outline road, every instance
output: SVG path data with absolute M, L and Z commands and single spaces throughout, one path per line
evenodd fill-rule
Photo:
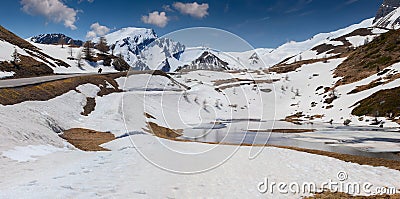
M 10 79 L 0 80 L 0 88 L 20 87 L 23 86 L 32 85 L 47 82 L 51 81 L 65 79 L 80 76 L 85 76 L 97 74 L 98 73 L 86 73 L 82 74 L 71 74 L 55 75 L 45 76 L 26 78 Z
M 43 76 L 26 78 L 10 79 L 0 80 L 0 88 L 9 88 L 25 86 L 48 82 L 57 80 L 66 79 L 74 77 L 83 76 L 98 75 L 98 73 L 81 73 L 79 74 L 63 74 L 55 75 Z M 168 78 L 175 83 L 185 88 L 185 89 L 189 89 L 191 88 L 179 82 L 174 79 L 169 75 L 167 73 L 160 71 L 156 71 L 150 70 L 148 71 L 130 71 L 126 74 L 129 76 L 133 75 L 146 74 L 159 75 L 164 76 Z M 107 73 L 101 73 L 101 75 L 111 74 L 114 73 L 119 73 L 117 72 L 109 72 Z

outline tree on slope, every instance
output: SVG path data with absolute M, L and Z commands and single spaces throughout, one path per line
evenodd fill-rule
M 105 37 L 100 37 L 99 42 L 96 46 L 95 48 L 100 51 L 100 52 L 104 54 L 109 53 L 107 52 L 111 49 L 110 48 L 107 43 L 107 41 Z
M 59 45 L 61 45 L 61 48 L 64 48 L 65 40 L 64 36 L 61 36 L 61 37 L 58 42 Z
M 86 60 L 90 61 L 94 61 L 93 43 L 90 41 L 86 41 L 88 42 L 85 42 L 83 49 L 83 53 Z
M 18 49 L 14 48 L 14 51 L 11 56 L 12 58 L 12 62 L 15 63 L 19 63 L 21 61 L 17 50 Z

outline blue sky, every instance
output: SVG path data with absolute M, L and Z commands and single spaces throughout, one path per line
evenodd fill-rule
M 93 24 L 98 22 L 98 26 L 92 27 L 93 33 L 100 34 L 129 26 L 151 28 L 160 36 L 180 29 L 194 27 L 210 27 L 222 29 L 238 35 L 255 47 L 276 47 L 290 40 L 300 41 L 305 40 L 320 32 L 327 32 L 339 29 L 374 16 L 383 0 L 241 0 L 207 0 L 189 1 L 135 0 L 42 0 L 3 0 L 0 15 L 0 24 L 20 36 L 24 38 L 43 33 L 62 33 L 84 41 Z M 52 11 L 45 7 L 46 3 L 52 4 Z

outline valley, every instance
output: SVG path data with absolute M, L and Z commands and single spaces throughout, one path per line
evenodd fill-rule
M 400 191 L 400 61 L 399 57 L 400 43 L 399 7 L 395 2 L 385 0 L 375 17 L 330 33 L 320 33 L 307 40 L 299 42 L 292 41 L 275 48 L 254 48 L 240 37 L 216 28 L 205 28 L 181 30 L 159 37 L 153 29 L 128 27 L 85 41 L 78 40 L 61 33 L 43 34 L 23 39 L 0 25 L 0 169 L 0 198 L 169 198 L 249 198 L 325 198 L 348 198 L 352 197 L 379 198 L 398 198 Z M 259 189 L 270 182 L 315 183 L 315 188 L 301 192 L 273 193 Z M 326 188 L 323 183 L 330 181 L 343 183 L 369 183 L 370 187 L 353 192 Z M 224 46 L 214 46 L 212 42 L 224 37 L 230 39 L 237 49 L 249 48 L 247 51 L 222 50 Z M 209 33 L 201 38 L 189 37 L 197 31 Z M 194 46 L 187 43 L 187 37 L 205 45 Z M 387 192 L 379 192 L 383 186 Z

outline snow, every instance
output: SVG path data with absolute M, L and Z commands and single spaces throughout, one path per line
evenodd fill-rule
M 10 72 L 0 71 L 0 79 L 14 76 L 15 72 Z
M 26 56 L 29 56 L 29 54 L 25 52 L 26 51 L 22 49 L 17 46 L 11 44 L 5 41 L 0 40 L 0 49 L 1 47 L 0 56 L 0 61 L 8 61 L 12 60 L 12 56 L 11 56 L 16 49 L 18 53 L 19 54 Z
M 366 44 L 366 42 L 369 42 L 373 40 L 376 36 L 375 35 L 372 35 L 368 36 L 354 36 L 345 38 L 353 45 L 351 46 L 358 47 Z
M 390 30 L 378 28 L 373 28 L 371 32 L 374 34 L 382 34 L 387 32 Z
M 87 97 L 96 97 L 98 92 L 100 91 L 100 88 L 98 86 L 91 84 L 83 84 L 85 85 L 81 85 L 76 88 L 79 91 Z
M 85 153 L 77 151 L 61 151 L 41 158 L 36 161 L 22 164 L 15 164 L 11 162 L 4 162 L 3 166 L 7 167 L 7 171 L 0 174 L 2 180 L 0 184 L 0 197 L 9 198 L 14 196 L 34 198 L 56 196 L 61 198 L 116 197 L 129 197 L 150 198 L 173 197 L 184 198 L 196 196 L 201 197 L 251 197 L 263 198 L 267 197 L 282 198 L 299 198 L 301 194 L 291 195 L 275 193 L 260 194 L 256 186 L 266 178 L 271 182 L 301 183 L 306 182 L 313 182 L 318 185 L 330 180 L 338 182 L 337 173 L 341 171 L 346 171 L 349 177 L 348 182 L 370 182 L 374 187 L 389 186 L 399 187 L 400 172 L 380 167 L 363 166 L 356 164 L 343 162 L 332 158 L 276 148 L 265 148 L 261 154 L 255 159 L 249 160 L 248 156 L 250 147 L 239 147 L 236 153 L 223 164 L 210 171 L 189 175 L 168 172 L 153 165 L 141 156 L 132 146 L 128 138 L 117 140 L 106 145 L 114 150 L 110 152 L 97 152 Z M 159 157 L 169 154 L 162 144 L 151 136 L 143 135 L 133 136 L 136 143 L 140 143 L 139 147 L 144 147 L 157 153 Z M 172 142 L 167 140 L 161 140 L 169 146 L 172 145 L 190 151 L 196 150 L 203 151 L 209 147 L 205 144 Z M 188 159 L 181 158 L 171 161 L 170 156 L 165 159 L 183 166 L 194 164 Z M 229 151 L 237 147 L 229 146 L 223 146 L 218 150 Z M 9 175 L 18 171 L 19 175 Z
M 218 119 L 238 119 L 249 118 L 270 120 L 283 118 L 297 109 L 302 110 L 307 114 L 320 113 L 325 109 L 318 108 L 312 111 L 308 111 L 310 103 L 316 87 L 320 85 L 329 86 L 334 82 L 331 71 L 345 59 L 334 59 L 327 63 L 317 63 L 303 66 L 295 72 L 288 73 L 289 77 L 287 82 L 282 74 L 246 73 L 233 73 L 210 71 L 192 71 L 179 77 L 173 75 L 176 80 L 191 86 L 191 90 L 187 91 L 188 101 L 184 99 L 182 88 L 172 84 L 167 77 L 143 74 L 120 78 L 116 80 L 125 91 L 101 97 L 95 95 L 99 88 L 93 85 L 87 84 L 77 87 L 80 92 L 72 91 L 45 102 L 26 102 L 11 106 L 0 106 L 0 139 L 4 141 L 0 147 L 0 151 L 4 157 L 0 159 L 1 166 L 8 171 L 0 173 L 0 198 L 9 198 L 17 195 L 21 197 L 43 197 L 55 195 L 62 198 L 113 197 L 189 197 L 195 195 L 201 197 L 264 197 L 287 198 L 288 195 L 272 194 L 261 195 L 256 186 L 266 178 L 276 182 L 313 182 L 320 184 L 330 179 L 336 180 L 338 171 L 346 171 L 349 176 L 349 182 L 370 182 L 374 187 L 387 186 L 399 187 L 400 172 L 382 167 L 363 166 L 327 157 L 283 149 L 268 147 L 263 149 L 256 147 L 212 145 L 189 142 L 178 142 L 161 139 L 145 133 L 146 121 L 151 121 L 161 125 L 176 129 L 201 127 Z M 120 137 L 129 133 L 135 135 L 120 138 L 102 145 L 112 151 L 106 152 L 84 152 L 77 150 L 64 150 L 65 142 L 49 127 L 48 122 L 65 129 L 74 128 L 87 128 L 100 131 L 109 131 Z M 274 92 L 268 93 L 254 91 L 251 85 L 225 89 L 222 93 L 216 92 L 213 85 L 216 80 L 232 79 L 233 78 L 263 80 L 270 78 L 278 78 L 282 80 L 275 84 L 259 84 L 260 88 L 278 89 Z M 96 96 L 96 109 L 88 116 L 80 115 L 87 96 Z M 385 151 L 386 142 L 377 144 L 367 142 L 350 146 L 355 148 L 370 147 L 372 151 Z M 348 103 L 356 100 L 342 94 L 355 86 L 366 82 L 359 82 L 344 89 L 339 86 L 338 91 L 342 96 L 338 100 Z M 347 110 L 341 112 L 333 108 L 333 113 L 325 112 L 327 120 L 336 114 L 340 115 L 349 114 Z M 351 137 L 345 133 L 333 133 L 325 140 L 335 140 L 341 137 Z M 317 141 L 322 135 L 309 133 L 302 138 Z M 301 96 L 292 99 L 291 86 L 300 90 Z M 248 159 L 253 150 L 262 151 L 255 159 Z M 216 99 L 223 104 L 219 109 L 213 106 Z M 278 90 L 282 84 L 290 88 L 284 92 Z M 371 133 L 360 133 L 359 138 L 375 135 Z M 157 119 L 147 119 L 143 113 L 149 113 Z M 288 107 L 294 102 L 298 103 L 300 107 Z M 227 106 L 236 103 L 239 108 L 235 109 Z M 208 105 L 205 111 L 202 103 L 205 99 Z M 389 133 L 388 137 L 398 138 L 395 133 Z M 199 97 L 199 105 L 193 101 L 195 97 Z M 397 82 L 379 89 L 387 88 L 400 82 Z M 180 173 L 194 173 L 190 175 L 179 175 Z M 302 195 L 289 195 L 298 198 Z M 246 105 L 249 109 L 240 109 Z M 367 92 L 363 97 L 373 92 Z M 372 81 L 374 77 L 365 81 Z M 29 161 L 23 163 L 17 161 Z
M 51 145 L 29 145 L 22 147 L 18 146 L 11 150 L 6 151 L 2 152 L 2 156 L 15 160 L 19 162 L 24 162 L 37 160 L 37 157 L 44 156 L 60 151 L 64 150 L 63 149 L 55 147 Z

